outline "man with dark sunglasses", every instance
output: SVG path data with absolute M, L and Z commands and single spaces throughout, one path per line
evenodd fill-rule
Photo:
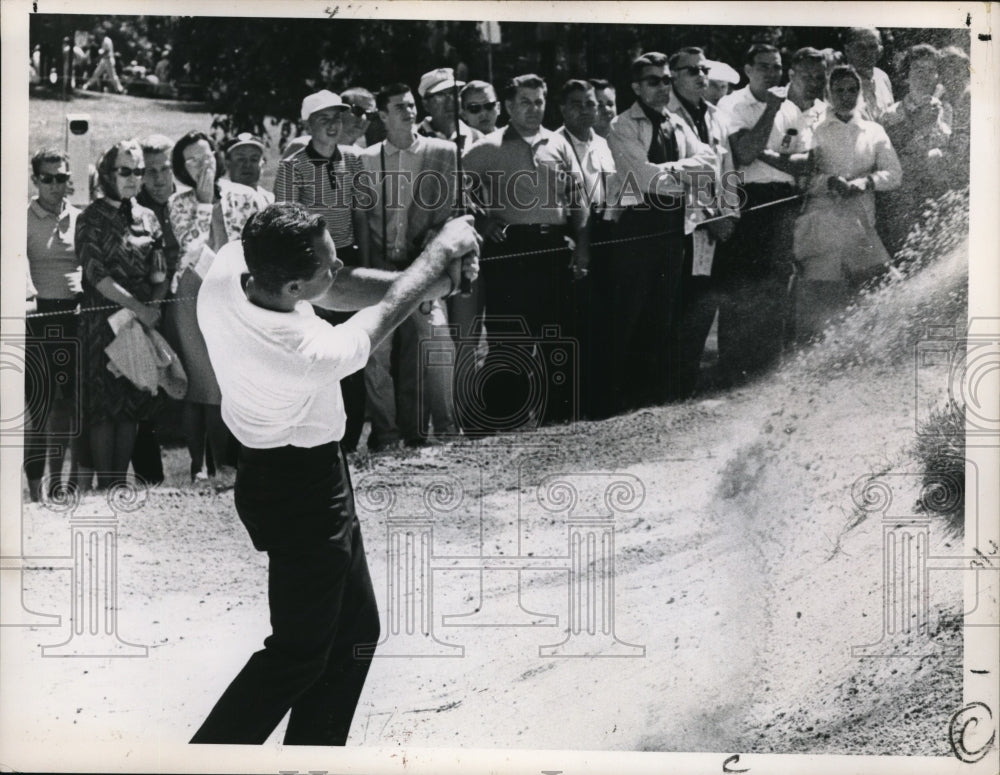
M 370 91 L 362 87 L 352 87 L 343 91 L 340 96 L 344 104 L 349 107 L 349 112 L 344 114 L 341 138 L 341 144 L 352 145 L 362 148 L 369 146 L 365 136 L 373 122 L 378 122 L 378 114 L 375 97 Z
M 673 81 L 667 109 L 682 119 L 715 154 L 715 180 L 697 191 L 694 205 L 687 208 L 685 224 L 684 265 L 674 327 L 670 340 L 670 361 L 671 397 L 681 400 L 691 397 L 697 387 L 701 356 L 718 307 L 712 276 L 716 245 L 731 238 L 739 213 L 737 192 L 735 188 L 734 169 L 727 128 L 716 106 L 706 100 L 711 67 L 701 48 L 686 47 L 670 55 L 669 66 Z
M 75 411 L 78 387 L 79 342 L 77 338 L 77 308 L 81 286 L 81 266 L 75 251 L 74 240 L 76 221 L 81 211 L 67 201 L 70 178 L 67 155 L 60 151 L 45 148 L 32 157 L 32 180 L 39 191 L 27 208 L 27 257 L 31 281 L 37 292 L 36 312 L 49 316 L 26 320 L 28 338 L 27 345 L 46 366 L 35 371 L 46 376 L 43 385 L 25 379 L 25 405 L 31 424 L 26 440 L 24 468 L 28 479 L 31 501 L 38 501 L 42 496 L 42 482 L 47 462 L 51 471 L 47 496 L 51 494 L 60 480 L 66 441 L 56 442 L 54 434 L 65 435 Z M 77 452 L 81 445 L 74 443 L 73 465 L 74 475 L 79 463 Z M 66 355 L 69 360 L 57 363 L 56 357 Z
M 479 80 L 472 80 L 463 87 L 460 92 L 461 118 L 471 127 L 485 134 L 495 131 L 499 113 L 499 104 L 493 86 L 487 82 Z
M 632 88 L 637 98 L 631 107 L 612 120 L 608 143 L 617 167 L 615 203 L 622 208 L 617 237 L 632 239 L 620 249 L 610 267 L 606 284 L 609 304 L 613 312 L 611 331 L 614 352 L 604 387 L 615 411 L 664 402 L 670 397 L 666 343 L 673 323 L 684 261 L 685 195 L 714 179 L 716 158 L 711 146 L 704 144 L 682 119 L 668 111 L 672 80 L 666 55 L 658 52 L 643 53 L 631 64 Z

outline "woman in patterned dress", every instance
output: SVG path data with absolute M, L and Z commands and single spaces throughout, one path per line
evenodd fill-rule
M 200 475 L 207 442 L 218 473 L 229 475 L 237 444 L 221 418 L 221 394 L 197 320 L 195 300 L 215 253 L 226 243 L 239 237 L 249 216 L 268 204 L 253 189 L 218 178 L 213 144 L 203 132 L 191 131 L 178 140 L 171 152 L 175 179 L 191 188 L 172 194 L 167 206 L 168 217 L 180 249 L 178 267 L 174 282 L 177 301 L 166 309 L 165 327 L 180 356 L 189 381 L 188 393 L 184 405 L 184 431 L 190 455 L 192 480 Z
M 125 479 L 132 453 L 138 420 L 148 416 L 154 405 L 154 396 L 141 390 L 124 377 L 116 377 L 108 369 L 109 360 L 104 350 L 116 337 L 107 320 L 122 307 L 131 310 L 142 324 L 149 328 L 155 327 L 160 319 L 160 305 L 154 302 L 164 299 L 168 286 L 162 259 L 161 230 L 154 212 L 134 202 L 140 190 L 144 168 L 142 151 L 138 143 L 130 140 L 118 143 L 102 156 L 97 166 L 98 181 L 103 197 L 93 202 L 77 219 L 75 246 L 82 268 L 82 310 L 79 326 L 82 348 L 82 404 L 84 421 L 88 427 L 94 467 L 98 475 L 97 487 L 106 488 Z

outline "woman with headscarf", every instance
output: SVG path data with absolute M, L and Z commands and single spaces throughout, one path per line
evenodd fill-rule
M 168 218 L 179 245 L 179 262 L 173 285 L 177 301 L 167 306 L 165 328 L 180 356 L 189 381 L 183 412 L 184 431 L 191 459 L 191 480 L 201 477 L 207 442 L 217 472 L 231 477 L 236 443 L 221 417 L 221 394 L 197 320 L 195 299 L 216 252 L 229 241 L 239 238 L 249 216 L 267 205 L 254 189 L 219 178 L 214 145 L 204 132 L 190 131 L 177 141 L 172 152 L 172 162 L 175 178 L 188 188 L 172 195 L 167 205 Z
M 875 191 L 890 191 L 900 185 L 902 174 L 899 160 L 885 131 L 878 123 L 862 119 L 857 111 L 862 79 L 851 65 L 839 65 L 830 70 L 828 86 L 829 109 L 824 120 L 815 127 L 813 141 L 814 171 L 809 183 L 805 208 L 795 225 L 794 244 L 796 263 L 796 337 L 807 340 L 819 334 L 828 320 L 846 304 L 854 290 L 883 271 L 889 263 L 889 257 L 875 230 Z
M 82 313 L 78 324 L 82 346 L 82 411 L 88 429 L 94 467 L 98 474 L 98 487 L 105 488 L 124 480 L 132 454 L 138 420 L 150 415 L 155 397 L 139 389 L 125 377 L 115 377 L 109 369 L 105 349 L 116 337 L 107 319 L 121 308 L 129 309 L 146 328 L 155 328 L 160 318 L 160 304 L 168 289 L 162 246 L 162 233 L 155 214 L 134 201 L 141 188 L 144 167 L 142 149 L 136 141 L 122 141 L 103 154 L 97 166 L 98 185 L 104 197 L 95 200 L 76 220 L 75 246 L 82 268 Z

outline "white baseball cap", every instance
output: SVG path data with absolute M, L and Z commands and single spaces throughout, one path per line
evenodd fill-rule
M 301 110 L 301 121 L 307 121 L 312 114 L 320 110 L 331 107 L 338 107 L 348 111 L 349 106 L 345 105 L 338 95 L 327 90 L 322 90 L 309 95 L 303 99 Z
M 710 68 L 708 75 L 708 80 L 713 80 L 726 82 L 735 85 L 740 82 L 740 77 L 736 70 L 726 63 L 717 61 L 708 60 L 704 64 Z
M 456 81 L 453 68 L 443 67 L 428 72 L 422 75 L 417 91 L 420 97 L 423 98 L 443 91 L 447 89 L 452 89 L 457 85 L 459 88 L 465 85 L 465 81 Z

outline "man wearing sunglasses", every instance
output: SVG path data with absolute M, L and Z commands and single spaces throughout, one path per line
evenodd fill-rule
M 686 208 L 684 266 L 671 341 L 671 395 L 678 400 L 689 398 L 697 386 L 701 356 L 716 313 L 717 305 L 711 274 L 716 245 L 729 239 L 739 218 L 738 199 L 733 172 L 733 164 L 727 129 L 716 107 L 706 100 L 711 68 L 702 49 L 688 46 L 670 55 L 669 66 L 673 79 L 667 110 L 681 118 L 702 142 L 712 147 L 716 157 L 714 181 L 695 192 L 694 206 Z
M 352 145 L 361 148 L 367 147 L 366 135 L 373 122 L 378 122 L 378 114 L 375 97 L 370 91 L 362 87 L 352 87 L 343 91 L 340 96 L 344 104 L 349 107 L 349 112 L 345 113 L 343 123 L 343 128 L 340 142 L 345 145 Z
M 37 292 L 36 313 L 50 313 L 47 317 L 27 320 L 28 345 L 47 366 L 39 372 L 48 375 L 43 385 L 25 381 L 25 404 L 33 427 L 26 440 L 24 468 L 28 479 L 30 498 L 36 502 L 42 497 L 41 486 L 47 461 L 50 468 L 49 496 L 59 480 L 65 448 L 51 437 L 53 433 L 64 433 L 73 414 L 77 396 L 79 344 L 77 337 L 77 307 L 81 286 L 81 266 L 74 248 L 76 220 L 81 211 L 66 201 L 70 179 L 67 154 L 47 148 L 32 157 L 32 178 L 38 193 L 29 203 L 27 217 L 27 256 L 31 281 Z M 56 364 L 55 356 L 69 354 L 68 363 Z M 58 339 L 50 336 L 52 328 L 59 328 Z M 76 450 L 79 445 L 74 445 L 73 468 L 77 467 Z M 28 395 L 31 390 L 42 391 L 43 395 Z M 64 383 L 58 379 L 59 375 L 70 377 Z M 60 347 L 61 342 L 69 341 L 70 347 Z
M 666 55 L 652 51 L 639 56 L 631 66 L 632 88 L 637 101 L 612 121 L 608 142 L 617 167 L 615 203 L 623 209 L 618 226 L 618 238 L 632 238 L 618 249 L 615 260 L 610 263 L 606 298 L 614 314 L 612 322 L 613 362 L 605 389 L 615 411 L 660 403 L 670 399 L 668 349 L 665 345 L 673 323 L 684 262 L 685 196 L 715 179 L 716 156 L 711 146 L 704 144 L 680 117 L 668 112 L 672 80 Z
M 456 125 L 460 128 L 464 143 L 463 148 L 467 149 L 471 144 L 482 137 L 483 133 L 469 126 L 457 117 L 456 102 L 456 86 L 460 89 L 465 83 L 461 81 L 456 81 L 452 68 L 439 68 L 423 74 L 418 87 L 418 93 L 427 115 L 417 128 L 418 133 L 427 137 L 435 137 L 447 140 L 454 140 L 457 132 Z
M 499 114 L 499 104 L 493 86 L 486 81 L 474 80 L 463 86 L 460 93 L 461 117 L 467 124 L 485 135 L 495 130 Z

